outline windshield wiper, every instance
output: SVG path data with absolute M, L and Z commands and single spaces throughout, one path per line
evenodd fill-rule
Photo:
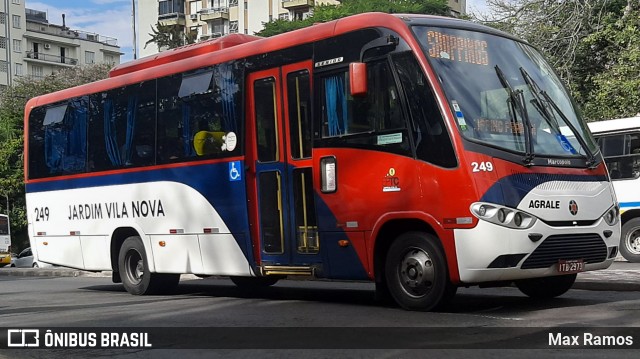
M 595 154 L 590 150 L 581 134 L 571 122 L 564 113 L 548 94 L 547 92 L 541 89 L 538 85 L 523 67 L 519 67 L 525 81 L 530 89 L 535 99 L 530 101 L 540 113 L 545 120 L 556 132 L 558 136 L 561 136 L 561 141 L 568 146 L 572 153 L 578 154 L 566 138 L 562 135 L 560 126 L 555 117 L 548 109 L 546 105 L 550 105 L 556 113 L 558 113 L 564 122 L 570 129 L 585 152 L 586 162 L 587 167 L 591 168 L 595 168 L 596 162 Z
M 495 70 L 498 78 L 503 87 L 507 92 L 509 97 L 508 101 L 510 105 L 509 109 L 513 130 L 517 132 L 517 125 L 516 110 L 523 120 L 524 126 L 525 152 L 525 156 L 522 160 L 527 167 L 533 165 L 533 160 L 535 156 L 533 152 L 533 144 L 531 138 L 531 125 L 524 100 L 523 92 L 520 90 L 514 90 L 507 80 L 504 74 L 497 64 Z

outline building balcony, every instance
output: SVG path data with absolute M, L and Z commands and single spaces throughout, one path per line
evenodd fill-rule
M 78 59 L 72 58 L 65 56 L 65 57 L 43 53 L 41 52 L 27 51 L 25 60 L 34 60 L 37 62 L 43 62 L 54 65 L 69 66 L 74 66 L 78 64 Z
M 225 20 L 229 20 L 229 8 L 225 7 L 219 8 L 206 8 L 199 11 L 200 15 L 200 20 L 204 22 L 208 21 L 221 19 Z
M 184 13 L 180 13 L 174 12 L 175 13 L 171 13 L 163 14 L 158 16 L 158 20 L 161 24 L 166 26 L 173 25 L 180 25 L 184 26 L 186 24 L 185 15 Z
M 70 29 L 65 27 L 54 25 L 31 22 L 27 22 L 26 26 L 27 34 L 24 36 L 46 40 L 52 40 L 47 35 L 69 39 L 73 43 L 76 39 L 97 42 L 116 47 L 118 46 L 117 39 L 110 37 L 88 32 Z M 43 37 L 39 34 L 45 35 Z
M 306 8 L 313 7 L 314 5 L 314 0 L 282 0 L 282 6 L 283 8 L 288 10 L 302 8 Z

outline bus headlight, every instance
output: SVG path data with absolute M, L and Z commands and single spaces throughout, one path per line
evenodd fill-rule
M 497 205 L 496 204 L 482 203 L 478 202 L 471 205 L 471 211 L 473 215 L 480 219 L 509 228 L 520 229 L 526 229 L 532 227 L 536 220 L 534 216 L 516 209 Z
M 611 226 L 616 225 L 619 219 L 619 210 L 617 205 L 615 205 L 606 212 L 604 216 L 604 219 L 607 224 Z

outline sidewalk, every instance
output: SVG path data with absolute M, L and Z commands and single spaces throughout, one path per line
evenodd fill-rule
M 604 270 L 594 271 L 579 273 L 573 288 L 577 289 L 603 291 L 640 291 L 640 263 L 632 263 L 625 261 L 615 261 L 608 269 Z M 111 272 L 109 271 L 94 273 L 80 270 L 61 267 L 55 267 L 34 269 L 28 268 L 12 268 L 4 267 L 0 269 L 0 276 L 31 276 L 76 277 L 111 277 Z M 198 279 L 198 277 L 191 275 L 183 275 L 181 279 Z
M 577 280 L 572 288 L 576 289 L 607 291 L 640 291 L 640 263 L 632 263 L 625 261 L 615 261 L 609 268 L 605 270 L 586 272 L 578 274 Z

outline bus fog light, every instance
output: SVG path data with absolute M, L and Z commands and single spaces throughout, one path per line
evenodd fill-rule
M 615 225 L 618 221 L 618 208 L 615 206 L 610 209 L 607 212 L 604 216 L 604 218 L 605 222 L 609 225 Z

